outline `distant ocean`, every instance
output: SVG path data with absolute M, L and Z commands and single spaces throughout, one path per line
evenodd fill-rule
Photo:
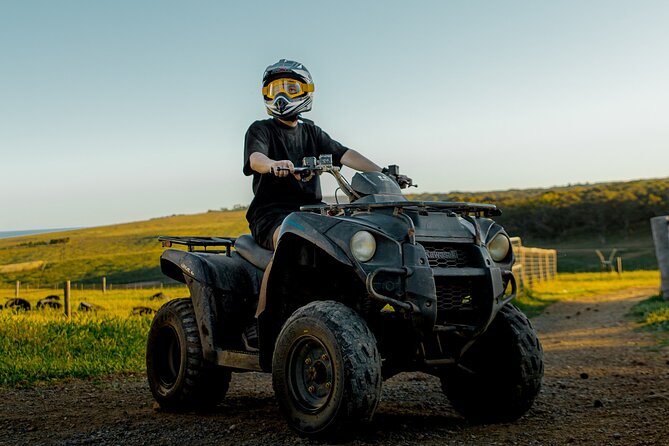
M 56 232 L 71 230 L 78 228 L 55 228 L 53 229 L 38 229 L 32 230 L 10 231 L 0 231 L 0 238 L 4 238 L 24 236 Z

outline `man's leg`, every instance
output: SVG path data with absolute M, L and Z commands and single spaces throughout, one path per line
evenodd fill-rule
M 258 339 L 257 316 L 264 310 L 266 302 L 265 299 L 268 276 L 269 274 L 265 273 L 262 280 L 257 310 L 254 321 L 249 327 L 247 327 L 242 335 L 242 341 L 247 351 L 255 352 L 258 351 Z M 280 231 L 281 224 L 283 219 L 281 219 L 273 230 L 271 238 L 272 244 L 272 250 L 275 249 Z M 271 260 L 267 270 L 271 269 Z
M 280 231 L 281 224 L 279 224 L 274 231 L 272 238 L 272 239 L 273 244 L 272 245 L 273 249 L 276 249 L 276 246 L 277 244 Z

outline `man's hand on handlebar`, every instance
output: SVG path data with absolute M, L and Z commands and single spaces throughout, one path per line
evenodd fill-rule
M 285 176 L 289 173 L 292 173 L 294 177 L 298 180 L 303 182 L 307 182 L 311 180 L 317 173 L 319 176 L 323 169 L 322 166 L 315 164 L 311 165 L 307 165 L 299 167 L 295 167 L 289 160 L 284 162 L 290 163 L 291 169 L 280 165 L 276 167 L 271 171 L 277 176 Z M 279 161 L 275 163 L 280 163 L 284 161 Z
M 273 161 L 270 165 L 270 172 L 274 175 L 278 177 L 284 177 L 292 173 L 294 177 L 299 180 L 301 176 L 297 173 L 295 173 L 295 168 L 293 163 L 289 160 L 280 160 L 278 161 Z

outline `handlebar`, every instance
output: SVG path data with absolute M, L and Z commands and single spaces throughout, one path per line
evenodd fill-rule
M 309 178 L 314 173 L 318 174 L 326 170 L 322 166 L 318 165 L 316 166 L 312 166 L 294 167 L 293 173 L 300 174 L 301 178 L 305 179 Z M 412 187 L 418 187 L 418 185 L 414 184 L 412 179 L 404 175 L 398 173 L 386 172 L 382 172 L 392 178 L 397 182 L 401 189 Z M 280 171 L 290 172 L 290 168 L 278 167 L 277 166 L 276 171 L 282 172 Z
M 306 182 L 310 180 L 314 174 L 319 174 L 324 171 L 323 167 L 319 165 L 315 166 L 294 167 L 293 172 L 295 174 L 299 174 L 301 181 Z M 280 167 L 276 167 L 276 172 L 290 172 L 290 168 Z
M 340 168 L 334 165 L 332 155 L 320 155 L 318 158 L 314 157 L 305 157 L 303 160 L 303 166 L 299 167 L 294 167 L 292 173 L 298 174 L 303 182 L 309 181 L 314 174 L 320 174 L 324 172 L 328 172 L 334 176 L 341 189 L 352 201 L 361 197 L 352 188 L 346 179 L 339 173 Z M 417 185 L 413 184 L 413 180 L 405 175 L 399 174 L 399 167 L 396 165 L 391 165 L 381 171 L 382 173 L 393 179 L 402 189 L 410 187 L 417 187 Z M 289 168 L 277 166 L 273 172 L 291 172 Z
M 295 173 L 299 173 L 317 171 L 321 171 L 324 169 L 320 166 L 315 166 L 313 167 L 307 166 L 303 167 L 294 167 L 293 172 Z M 290 172 L 290 168 L 278 167 L 275 169 L 278 171 L 283 171 Z

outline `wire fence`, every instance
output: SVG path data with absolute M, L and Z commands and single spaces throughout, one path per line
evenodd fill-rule
M 182 288 L 184 284 L 171 280 L 161 281 L 148 281 L 128 283 L 112 283 L 107 281 L 103 276 L 98 283 L 90 283 L 70 282 L 70 286 L 72 290 L 83 291 L 96 291 L 104 293 L 107 291 L 120 290 L 138 290 L 151 289 Z M 41 290 L 58 292 L 63 290 L 69 280 L 55 283 L 33 282 L 27 282 L 15 281 L 14 297 L 19 298 L 21 291 Z M 0 284 L 0 289 L 5 288 Z
M 549 280 L 553 280 L 557 275 L 557 251 L 554 249 L 546 249 L 531 247 L 526 247 L 522 245 L 522 241 L 520 237 L 512 237 L 511 240 L 516 259 L 515 263 L 513 267 L 513 272 L 520 288 L 531 288 L 533 284 Z

